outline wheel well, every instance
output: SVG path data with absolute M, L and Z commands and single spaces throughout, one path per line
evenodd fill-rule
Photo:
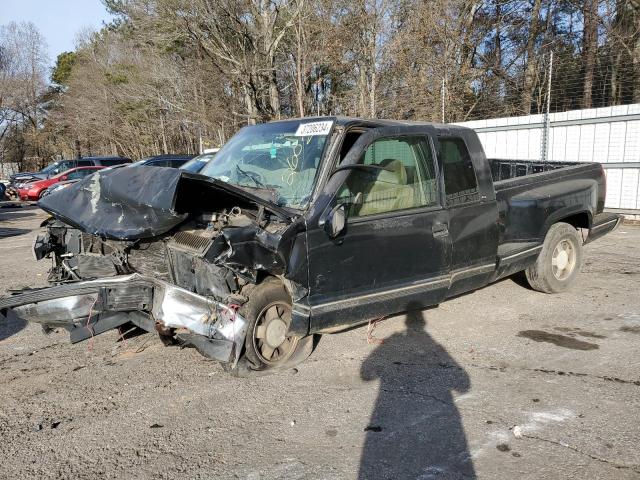
M 268 282 L 278 282 L 282 284 L 284 287 L 284 284 L 281 279 L 276 276 L 273 275 L 266 271 L 262 270 L 258 270 L 256 273 L 256 282 L 255 284 L 256 286 L 263 283 Z
M 558 220 L 558 222 L 563 222 L 567 223 L 571 225 L 576 229 L 580 228 L 589 229 L 590 227 L 590 218 L 588 212 L 582 212 Z

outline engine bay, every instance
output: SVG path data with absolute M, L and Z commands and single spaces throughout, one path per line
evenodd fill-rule
M 52 261 L 48 279 L 53 285 L 137 273 L 168 282 L 195 293 L 221 301 L 228 301 L 231 295 L 237 295 L 246 283 L 255 283 L 261 270 L 281 271 L 284 266 L 275 256 L 280 238 L 287 225 L 273 220 L 260 207 L 255 211 L 243 210 L 238 206 L 218 212 L 205 212 L 194 214 L 173 230 L 153 238 L 132 240 L 118 240 L 102 238 L 82 231 L 54 218 L 45 221 L 46 232 L 36 239 L 34 251 L 38 260 L 49 255 Z

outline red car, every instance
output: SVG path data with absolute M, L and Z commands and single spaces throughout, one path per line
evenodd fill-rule
M 103 168 L 103 166 L 91 166 L 87 167 L 79 167 L 70 169 L 50 178 L 36 181 L 25 184 L 18 191 L 20 199 L 25 201 L 30 200 L 37 200 L 41 198 L 43 192 L 52 185 L 62 181 L 81 179 Z

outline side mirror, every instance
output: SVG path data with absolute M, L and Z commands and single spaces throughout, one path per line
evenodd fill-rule
M 68 180 L 68 176 L 66 175 L 64 175 L 61 177 L 60 178 L 61 181 L 65 181 Z
M 343 231 L 346 226 L 346 213 L 344 205 L 340 204 L 333 208 L 329 213 L 326 220 L 324 225 L 324 229 L 327 235 L 331 238 L 335 238 Z

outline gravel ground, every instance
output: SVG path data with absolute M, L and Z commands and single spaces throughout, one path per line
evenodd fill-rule
M 378 479 L 520 478 L 640 478 L 640 227 L 624 226 L 612 234 L 586 247 L 585 264 L 575 289 L 561 295 L 535 293 L 510 278 L 432 309 L 377 323 L 374 342 L 368 343 L 366 327 L 324 337 L 313 355 L 295 371 L 248 380 L 229 377 L 220 367 L 192 351 L 164 346 L 150 333 L 119 342 L 115 331 L 72 346 L 63 332 L 45 336 L 36 325 L 9 323 L 0 327 L 0 478 L 76 479 L 117 478 Z M 30 252 L 31 241 L 43 216 L 38 209 L 0 209 L 0 296 L 10 289 L 44 284 L 47 262 L 35 263 Z

